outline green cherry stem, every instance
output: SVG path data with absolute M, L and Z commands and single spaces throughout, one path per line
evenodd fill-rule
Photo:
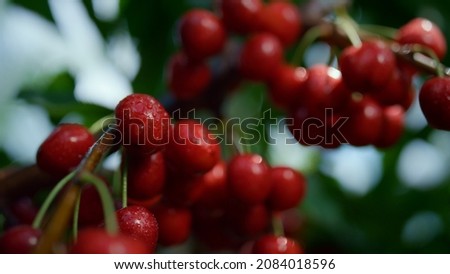
M 58 194 L 63 188 L 63 187 L 67 185 L 74 176 L 76 172 L 74 171 L 65 177 L 57 183 L 47 196 L 44 202 L 40 208 L 32 224 L 32 228 L 38 229 L 42 226 L 42 222 L 51 204 L 55 199 Z
M 96 176 L 89 172 L 84 172 L 81 176 L 81 180 L 88 183 L 92 184 L 97 190 L 101 198 L 104 216 L 106 229 L 108 233 L 113 235 L 118 233 L 119 227 L 118 229 L 118 224 L 115 212 L 114 202 L 110 193 L 108 189 L 104 183 Z
M 344 32 L 350 41 L 352 45 L 356 47 L 360 47 L 362 44 L 362 42 L 358 32 L 358 28 L 356 24 L 348 13 L 346 8 L 344 7 L 338 7 L 335 12 L 337 16 L 335 20 L 336 25 Z
M 367 33 L 367 35 L 372 35 L 370 36 L 376 35 L 381 36 L 387 38 L 391 40 L 394 40 L 397 32 L 397 29 L 389 27 L 378 25 L 367 24 L 358 25 L 362 32 Z
M 279 236 L 284 236 L 284 228 L 280 214 L 281 213 L 275 212 L 274 212 L 272 216 L 272 226 L 274 234 L 274 235 Z
M 81 197 L 81 190 L 78 194 L 74 210 L 73 219 L 73 224 L 72 231 L 73 241 L 76 241 L 77 239 L 78 234 L 79 216 L 80 207 Z
M 296 48 L 292 59 L 290 63 L 294 66 L 302 65 L 303 63 L 303 57 L 308 47 L 321 37 L 324 32 L 323 25 L 317 25 L 317 26 L 310 28 L 304 35 L 300 42 Z
M 96 134 L 100 133 L 106 128 L 110 125 L 115 123 L 116 121 L 114 114 L 110 114 L 101 118 L 92 124 L 89 130 L 92 134 Z
M 123 208 L 127 207 L 128 203 L 127 199 L 128 195 L 127 193 L 128 185 L 128 165 L 126 155 L 124 152 L 123 161 L 124 159 L 122 170 L 121 190 L 122 196 L 122 206 Z

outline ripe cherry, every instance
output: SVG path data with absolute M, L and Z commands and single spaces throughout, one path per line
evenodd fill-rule
M 168 141 L 170 118 L 163 106 L 153 97 L 149 95 L 136 93 L 128 96 L 119 102 L 115 110 L 115 114 L 121 135 L 122 144 L 129 149 L 133 150 L 140 153 L 153 153 L 163 148 Z
M 201 186 L 202 190 L 196 204 L 209 208 L 215 208 L 222 207 L 227 201 L 228 195 L 228 187 L 226 175 L 227 173 L 227 166 L 224 161 L 220 161 L 208 172 L 201 176 L 200 181 Z
M 256 81 L 269 81 L 273 75 L 278 66 L 282 65 L 283 57 L 283 49 L 280 40 L 272 34 L 268 33 L 258 33 L 249 38 L 242 48 L 239 63 L 239 69 L 243 76 Z
M 168 165 L 185 174 L 191 174 L 204 173 L 208 171 L 212 168 L 219 162 L 221 154 L 221 148 L 212 134 L 199 121 L 193 120 L 183 119 L 174 124 L 169 144 L 167 147 L 166 154 L 168 161 Z
M 344 116 L 348 114 L 349 120 L 342 126 L 342 131 L 345 137 L 350 144 L 356 146 L 363 146 L 373 144 L 380 136 L 383 124 L 383 110 L 376 101 L 368 97 L 361 97 L 353 100 L 349 105 Z
M 243 154 L 234 156 L 231 160 L 228 167 L 227 177 L 230 188 L 231 194 L 243 202 L 249 204 L 255 204 L 262 203 L 268 196 L 271 188 L 270 171 L 270 167 L 260 155 L 254 154 Z
M 428 122 L 432 127 L 443 130 L 450 131 L 450 78 L 446 77 L 435 77 L 426 81 L 423 85 L 420 91 L 419 96 L 419 101 L 422 111 Z
M 187 208 L 179 208 L 171 207 L 166 205 L 160 204 L 154 208 L 154 213 L 158 223 L 159 227 L 159 236 L 158 241 L 161 245 L 166 246 L 171 246 L 181 244 L 185 242 L 189 237 L 191 233 L 192 219 L 192 215 L 191 211 Z
M 374 92 L 369 95 L 383 106 L 388 106 L 393 105 L 400 104 L 406 100 L 411 89 L 413 89 L 412 84 L 412 78 L 410 74 L 401 69 L 402 68 L 397 67 L 394 71 L 390 79 L 385 86 Z
M 210 69 L 206 63 L 201 61 L 192 61 L 187 58 L 184 53 L 178 53 L 171 58 L 168 65 L 168 84 L 172 93 L 176 99 L 183 100 L 190 100 L 202 93 L 209 84 L 211 80 L 211 73 Z
M 307 78 L 307 70 L 302 67 L 295 67 L 286 64 L 278 67 L 274 72 L 274 74 L 269 84 L 269 93 L 270 97 L 275 104 L 280 107 L 285 109 L 289 109 L 298 103 L 297 102 L 296 98 L 298 98 L 300 93 L 302 89 L 303 84 Z
M 396 40 L 401 44 L 418 44 L 429 48 L 434 51 L 438 58 L 442 60 L 446 54 L 447 48 L 446 41 L 445 37 L 439 27 L 429 20 L 422 18 L 415 18 L 403 26 L 399 29 L 396 36 Z
M 380 148 L 385 148 L 390 147 L 397 143 L 402 135 L 404 128 L 405 111 L 402 106 L 398 105 L 394 105 L 383 108 L 383 120 L 382 129 L 378 138 L 375 142 L 374 145 Z
M 340 71 L 332 67 L 321 64 L 317 64 L 308 69 L 308 76 L 302 87 L 301 93 L 297 98 L 297 104 L 302 105 L 321 115 L 325 108 L 340 109 L 349 101 L 351 93 L 345 85 L 344 85 Z
M 153 154 L 143 155 L 138 154 L 138 155 L 131 153 L 127 155 L 128 171 L 128 196 L 133 199 L 138 200 L 146 200 L 151 199 L 162 193 L 166 177 L 165 176 L 165 171 L 166 165 L 164 156 L 162 152 L 157 152 Z
M 156 219 L 152 213 L 144 207 L 140 206 L 129 206 L 116 211 L 120 232 L 142 242 L 148 245 L 150 252 L 153 253 L 156 249 L 157 242 L 158 238 L 158 224 Z
M 19 225 L 6 230 L 0 238 L 0 254 L 32 254 L 33 249 L 36 245 L 41 234 L 39 230 L 35 229 L 28 225 Z
M 253 243 L 252 253 L 257 254 L 300 254 L 304 253 L 302 249 L 298 243 L 294 240 L 283 236 L 278 236 L 269 234 L 260 238 Z
M 271 33 L 277 36 L 283 44 L 284 46 L 288 46 L 294 43 L 299 37 L 300 32 L 302 27 L 301 16 L 298 7 L 291 3 L 287 2 L 273 2 L 268 4 L 264 7 L 260 13 L 259 19 L 261 26 L 261 30 Z
M 95 141 L 94 137 L 84 125 L 74 124 L 61 124 L 51 133 L 41 145 L 38 150 L 36 160 L 37 165 L 44 171 L 56 176 L 64 176 L 76 168 Z
M 76 242 L 69 248 L 69 253 L 74 254 L 145 254 L 150 253 L 149 247 L 144 243 L 122 234 L 112 235 L 103 229 L 101 228 L 87 228 L 79 231 Z
M 283 167 L 275 167 L 271 169 L 270 175 L 272 182 L 272 186 L 271 191 L 269 197 L 269 205 L 271 209 L 276 210 L 284 210 L 292 208 L 298 205 L 305 195 L 306 189 L 306 180 L 304 176 L 300 173 L 293 169 L 289 167 Z
M 220 52 L 224 46 L 226 39 L 226 33 L 224 25 L 215 14 L 209 11 L 200 9 L 193 9 L 185 14 L 180 21 L 180 33 L 182 46 L 188 57 L 197 61 L 216 54 Z
M 237 33 L 246 34 L 256 31 L 259 27 L 259 21 L 258 23 L 259 14 L 263 8 L 263 4 L 261 0 L 219 0 L 219 7 L 222 18 L 225 25 L 229 30 Z
M 352 46 L 345 48 L 339 58 L 339 64 L 345 84 L 354 91 L 363 92 L 369 92 L 376 91 L 387 83 L 394 72 L 396 65 L 396 60 L 395 56 L 387 44 L 379 40 L 371 40 L 362 43 L 361 47 Z

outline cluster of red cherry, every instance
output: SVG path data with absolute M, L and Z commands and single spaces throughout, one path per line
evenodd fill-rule
M 77 217 L 79 231 L 76 240 L 68 245 L 68 252 L 77 253 L 151 253 L 156 251 L 157 244 L 168 246 L 182 244 L 192 236 L 202 244 L 205 251 L 222 250 L 239 250 L 246 242 L 255 243 L 245 252 L 264 253 L 299 253 L 303 250 L 295 240 L 284 236 L 284 232 L 276 236 L 270 226 L 272 218 L 282 218 L 283 212 L 297 206 L 304 197 L 306 186 L 305 178 L 299 172 L 287 167 L 270 167 L 259 154 L 236 154 L 227 164 L 222 158 L 220 145 L 209 131 L 198 120 L 180 120 L 172 124 L 168 114 L 158 101 L 149 95 L 133 94 L 122 100 L 115 110 L 118 129 L 116 138 L 124 148 L 122 168 L 127 168 L 126 191 L 128 205 L 116 210 L 119 231 L 117 235 L 109 234 L 102 225 L 104 218 L 103 202 L 95 187 L 88 183 L 82 190 Z M 44 171 L 55 176 L 65 176 L 78 166 L 95 141 L 94 136 L 83 125 L 61 124 L 42 144 L 37 155 L 37 165 Z M 39 227 L 17 226 L 6 232 L 0 239 L 0 251 L 5 252 L 30 252 L 39 238 Z
M 416 18 L 400 28 L 392 39 L 381 39 L 379 35 L 372 35 L 363 41 L 353 41 L 354 45 L 344 48 L 338 57 L 338 69 L 321 63 L 308 68 L 295 66 L 284 61 L 284 50 L 298 40 L 302 30 L 301 16 L 297 7 L 287 1 L 276 1 L 265 4 L 258 0 L 246 1 L 219 1 L 216 14 L 210 11 L 196 9 L 188 12 L 180 19 L 179 34 L 181 42 L 181 51 L 170 60 L 168 67 L 168 84 L 175 98 L 182 100 L 195 100 L 207 89 L 211 79 L 211 71 L 207 63 L 208 59 L 223 52 L 227 41 L 237 37 L 245 37 L 239 53 L 231 63 L 235 63 L 238 73 L 245 79 L 262 82 L 267 85 L 269 96 L 274 104 L 283 109 L 292 122 L 289 127 L 295 138 L 303 145 L 319 145 L 326 148 L 334 148 L 346 143 L 356 146 L 374 145 L 381 148 L 389 147 L 395 144 L 403 134 L 405 113 L 411 105 L 415 97 L 412 79 L 418 72 L 417 68 L 394 54 L 392 46 L 411 46 L 411 50 L 421 52 L 434 57 L 437 64 L 446 55 L 446 41 L 440 29 L 430 21 L 422 18 Z M 427 81 L 423 86 L 419 97 L 422 110 L 430 125 L 439 129 L 450 130 L 449 91 L 450 79 L 440 75 Z M 230 58 L 224 54 L 223 58 Z

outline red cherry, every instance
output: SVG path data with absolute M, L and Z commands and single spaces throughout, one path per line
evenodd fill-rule
M 68 253 L 75 254 L 143 254 L 150 253 L 149 247 L 144 243 L 122 234 L 112 235 L 108 234 L 103 228 L 87 228 L 79 231 L 78 236 L 76 241 L 70 249 Z
M 377 140 L 381 133 L 383 122 L 383 111 L 377 102 L 367 96 L 353 101 L 349 104 L 346 114 L 349 118 L 342 128 L 342 132 L 349 143 L 355 146 L 363 146 L 372 144 Z
M 272 2 L 265 6 L 260 14 L 260 21 L 261 27 L 263 31 L 269 32 L 277 36 L 283 44 L 284 46 L 288 46 L 294 43 L 299 37 L 300 32 L 302 27 L 301 16 L 298 7 L 291 3 L 285 2 Z
M 162 152 L 158 152 L 150 155 L 136 155 L 132 153 L 128 155 L 127 159 L 128 161 L 128 196 L 135 200 L 146 200 L 151 199 L 162 193 L 165 181 L 165 168 L 166 168 L 164 156 Z
M 259 27 L 259 21 L 258 23 L 259 14 L 263 7 L 263 3 L 259 0 L 219 0 L 219 6 L 222 19 L 226 27 L 230 30 L 238 33 L 247 34 L 251 32 L 256 31 Z
M 381 133 L 377 140 L 373 144 L 380 148 L 385 148 L 390 147 L 397 143 L 402 135 L 404 128 L 405 112 L 402 106 L 398 105 L 389 106 L 383 109 L 383 121 Z
M 172 93 L 176 99 L 183 100 L 190 100 L 202 93 L 209 84 L 211 80 L 211 71 L 207 64 L 201 61 L 197 62 L 188 60 L 184 53 L 178 53 L 171 58 L 168 65 L 168 84 Z
M 257 254 L 300 254 L 304 253 L 302 249 L 296 241 L 290 238 L 285 237 L 281 236 L 277 236 L 269 234 L 262 237 L 257 240 L 254 244 L 252 249 L 252 253 Z
M 422 45 L 429 48 L 434 51 L 438 58 L 442 60 L 446 54 L 447 48 L 446 41 L 445 37 L 439 27 L 429 20 L 422 18 L 415 18 L 403 26 L 399 29 L 396 36 L 396 40 L 402 45 L 409 44 L 417 44 Z
M 278 67 L 274 72 L 274 74 L 269 84 L 269 94 L 273 102 L 278 106 L 287 109 L 292 108 L 297 102 L 296 98 L 298 98 L 303 85 L 307 78 L 307 69 L 300 67 L 295 67 L 286 64 Z
M 409 95 L 408 94 L 412 88 L 412 77 L 409 73 L 405 73 L 401 68 L 396 68 L 393 73 L 390 79 L 385 86 L 377 91 L 369 95 L 382 105 L 387 106 L 393 105 L 400 104 L 405 101 Z
M 88 129 L 81 125 L 77 124 L 61 124 L 49 135 L 39 148 L 37 154 L 37 165 L 44 171 L 56 176 L 64 176 L 77 167 L 83 158 L 95 141 L 94 136 L 90 133 Z
M 244 154 L 240 155 L 237 155 L 232 158 L 229 164 L 227 173 L 228 183 L 232 194 L 241 201 L 248 204 L 255 204 L 262 203 L 268 196 L 271 188 L 270 173 L 270 169 L 268 165 L 260 155 L 254 154 Z
M 99 194 L 95 186 L 91 184 L 83 186 L 80 199 L 80 203 L 78 221 L 80 226 L 92 226 L 100 224 L 104 218 L 103 213 L 103 207 L 101 199 Z
M 328 108 L 339 109 L 349 101 L 351 93 L 350 92 L 343 83 L 340 71 L 334 68 L 321 64 L 312 66 L 308 70 L 308 76 L 302 87 L 302 91 L 300 95 L 298 104 L 302 105 L 316 112 L 322 112 L 321 110 Z
M 347 117 L 343 117 L 339 112 L 335 113 L 331 110 L 323 110 L 313 109 L 304 106 L 300 106 L 289 113 L 290 121 L 288 127 L 295 139 L 301 144 L 306 146 L 317 145 L 327 148 L 335 148 L 346 142 L 342 132 L 341 131 L 343 126 L 346 122 Z
M 212 56 L 220 52 L 224 46 L 226 39 L 226 32 L 223 23 L 218 19 L 216 15 L 209 11 L 200 9 L 195 9 L 186 13 L 181 19 L 180 26 L 181 42 L 184 50 L 189 58 L 199 60 Z
M 201 176 L 200 181 L 202 191 L 197 201 L 198 205 L 209 208 L 215 208 L 223 206 L 226 202 L 229 195 L 228 192 L 228 186 L 226 177 L 227 171 L 227 166 L 224 161 L 220 161 L 208 172 Z
M 179 208 L 171 207 L 164 205 L 160 204 L 153 211 L 158 222 L 159 228 L 159 236 L 158 241 L 161 245 L 165 246 L 169 246 L 178 245 L 184 243 L 188 239 L 191 234 L 192 220 L 192 214 L 190 210 L 186 208 Z
M 423 85 L 420 91 L 419 96 L 419 101 L 422 111 L 428 122 L 431 126 L 438 129 L 450 131 L 450 78 L 446 77 L 434 77 L 434 78 L 427 80 Z
M 185 174 L 191 174 L 204 173 L 208 171 L 212 168 L 220 161 L 221 151 L 220 145 L 216 141 L 211 133 L 198 121 L 184 119 L 179 121 L 174 125 L 171 138 L 166 151 L 166 155 L 170 165 L 176 168 L 176 170 Z
M 283 57 L 283 50 L 282 45 L 278 38 L 272 34 L 268 33 L 258 33 L 249 38 L 243 47 L 240 57 L 239 69 L 243 76 L 255 81 L 269 81 L 274 74 L 278 66 L 282 65 Z
M 345 84 L 352 90 L 360 92 L 371 92 L 386 85 L 394 72 L 396 65 L 396 60 L 395 56 L 387 44 L 379 40 L 364 41 L 360 47 L 351 46 L 346 48 L 339 57 L 339 64 Z
M 153 253 L 156 249 L 157 242 L 158 238 L 158 224 L 156 219 L 152 213 L 144 207 L 140 206 L 128 206 L 117 211 L 117 218 L 121 233 L 122 233 L 142 242 L 148 245 L 151 253 Z
M 32 254 L 33 249 L 36 245 L 41 234 L 39 230 L 35 229 L 28 225 L 22 225 L 20 226 L 16 226 L 6 230 L 0 238 L 0 254 Z
M 305 195 L 306 189 L 306 180 L 304 176 L 300 173 L 293 169 L 289 167 L 275 167 L 271 169 L 271 173 L 272 187 L 269 198 L 269 204 L 271 209 L 276 210 L 284 210 L 292 208 L 298 205 Z
M 120 101 L 115 110 L 115 114 L 121 135 L 122 144 L 128 148 L 143 153 L 153 153 L 156 151 L 161 150 L 168 141 L 170 118 L 163 106 L 152 96 L 145 94 L 132 94 Z

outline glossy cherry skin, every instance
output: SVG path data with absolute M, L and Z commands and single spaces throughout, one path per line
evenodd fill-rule
M 150 95 L 136 93 L 126 97 L 118 103 L 115 109 L 115 114 L 121 135 L 121 142 L 126 148 L 141 153 L 153 153 L 163 148 L 168 141 L 170 123 L 170 119 L 169 115 L 159 101 Z
M 373 144 L 377 140 L 381 133 L 383 124 L 383 110 L 377 102 L 368 97 L 364 97 L 352 101 L 349 105 L 347 111 L 344 116 L 348 115 L 349 118 L 342 128 L 343 133 L 349 144 L 356 146 L 363 146 Z
M 278 66 L 282 65 L 283 59 L 283 48 L 279 39 L 271 33 L 257 33 L 248 39 L 242 49 L 239 62 L 239 69 L 243 76 L 251 80 L 260 81 L 270 81 L 270 80 Z
M 429 124 L 431 126 L 438 129 L 450 131 L 450 78 L 446 77 L 435 77 L 426 81 L 423 85 L 420 91 L 419 96 L 419 101 L 421 109 Z
M 63 176 L 67 174 L 75 168 L 76 168 L 90 148 L 95 142 L 95 138 L 84 125 L 74 124 L 61 124 L 51 133 L 41 145 L 38 150 L 36 160 L 38 166 L 44 171 L 56 176 Z
M 267 32 L 271 33 L 277 36 L 280 40 L 284 46 L 288 46 L 294 43 L 299 37 L 302 27 L 301 16 L 298 7 L 291 3 L 287 2 L 273 2 L 268 4 L 264 7 L 260 13 L 260 18 L 261 30 Z
M 205 173 L 215 166 L 219 162 L 221 155 L 221 148 L 212 134 L 199 121 L 184 119 L 176 122 L 173 128 L 171 138 L 166 150 L 166 156 L 168 160 L 168 164 L 176 169 L 176 170 L 185 174 L 192 174 Z
M 166 167 L 165 158 L 162 152 L 157 152 L 153 154 L 139 155 L 129 154 L 127 158 L 128 166 L 128 196 L 133 199 L 138 200 L 147 200 L 161 194 L 166 180 L 165 171 Z
M 229 163 L 227 175 L 228 182 L 231 194 L 242 202 L 249 204 L 255 204 L 262 203 L 268 196 L 271 188 L 270 171 L 270 167 L 260 155 L 254 154 L 241 154 L 233 157 Z
M 41 234 L 39 230 L 35 229 L 28 225 L 22 225 L 14 227 L 7 230 L 1 235 L 0 240 L 0 254 L 31 254 L 33 251 L 33 249 L 36 245 Z
M 122 234 L 111 235 L 102 228 L 87 228 L 79 231 L 76 242 L 69 248 L 69 253 L 74 254 L 145 254 L 150 253 L 149 247 L 144 243 Z
M 213 13 L 209 11 L 200 9 L 193 9 L 185 14 L 181 19 L 180 24 L 180 31 L 182 47 L 190 59 L 201 60 L 216 54 L 220 52 L 224 46 L 227 37 L 225 27 L 218 17 Z
M 147 209 L 141 206 L 129 206 L 116 211 L 117 218 L 120 230 L 122 234 L 127 235 L 148 245 L 149 249 L 151 253 L 155 252 L 158 238 L 158 224 L 156 219 L 154 215 Z
M 208 172 L 201 176 L 200 180 L 200 184 L 201 192 L 195 204 L 202 206 L 209 208 L 214 208 L 221 207 L 225 205 L 229 197 L 227 179 L 227 165 L 224 161 L 220 161 Z
M 178 53 L 171 58 L 169 62 L 167 71 L 168 77 L 168 84 L 172 93 L 177 100 L 190 100 L 196 97 L 204 91 L 211 81 L 211 70 L 205 62 L 201 61 L 192 61 L 187 58 L 184 53 Z
M 161 245 L 166 246 L 171 246 L 181 244 L 187 240 L 191 234 L 192 224 L 192 215 L 191 211 L 187 208 L 180 208 L 172 207 L 165 205 L 161 204 L 156 206 L 153 211 L 157 220 L 159 227 L 159 237 L 158 241 Z
M 303 85 L 307 78 L 307 70 L 302 67 L 296 67 L 286 64 L 281 66 L 280 66 L 274 71 L 274 75 L 271 79 L 269 86 L 269 93 L 270 97 L 274 104 L 280 107 L 285 109 L 289 109 L 296 105 L 298 100 L 295 98 L 298 98 L 301 91 Z
M 415 18 L 410 21 L 399 29 L 396 36 L 396 40 L 401 44 L 418 44 L 429 48 L 434 51 L 438 58 L 442 60 L 445 56 L 447 50 L 447 46 L 445 37 L 439 27 L 429 20 L 424 18 Z
M 256 31 L 259 27 L 259 23 L 258 21 L 260 12 L 263 8 L 263 4 L 261 0 L 219 0 L 219 10 L 223 21 L 227 29 L 234 32 L 242 34 L 247 34 Z
M 395 56 L 387 44 L 379 40 L 364 41 L 360 47 L 352 46 L 345 48 L 339 58 L 339 66 L 342 73 L 343 80 L 348 87 L 354 91 L 363 92 L 361 93 L 376 91 L 387 83 L 394 72 L 396 65 L 396 60 Z
M 380 148 L 387 148 L 392 146 L 396 144 L 402 136 L 404 129 L 405 112 L 402 106 L 398 105 L 394 105 L 383 108 L 383 121 L 381 133 L 377 140 L 375 141 L 374 145 Z
M 257 254 L 300 254 L 304 253 L 302 249 L 296 241 L 290 238 L 270 234 L 262 237 L 255 241 L 254 245 L 253 243 L 252 253 Z
M 321 115 L 322 110 L 326 108 L 331 108 L 338 111 L 341 108 L 349 101 L 351 93 L 345 85 L 344 85 L 340 71 L 332 67 L 321 64 L 317 64 L 308 69 L 308 76 L 303 85 L 297 100 L 299 100 L 296 105 L 302 105 L 315 112 L 319 111 Z
M 270 176 L 272 181 L 272 186 L 269 198 L 269 206 L 271 209 L 280 211 L 292 208 L 298 205 L 304 197 L 306 192 L 306 180 L 304 176 L 300 173 L 293 169 L 289 167 L 280 167 L 272 167 Z

